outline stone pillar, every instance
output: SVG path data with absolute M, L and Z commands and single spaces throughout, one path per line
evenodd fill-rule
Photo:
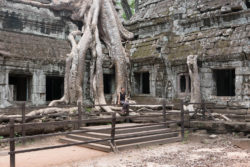
M 150 72 L 149 70 L 150 78 L 150 95 L 152 96 L 156 96 L 156 83 L 157 71 L 157 67 L 154 66 L 156 66 L 155 64 Z
M 33 74 L 32 81 L 32 95 L 31 100 L 32 98 L 32 104 L 35 105 L 42 105 L 46 104 L 46 76 L 42 70 L 35 70 Z
M 0 70 L 0 108 L 3 108 L 11 106 L 10 99 L 11 99 L 12 91 L 11 93 L 9 88 L 8 81 L 8 72 L 5 70 L 3 70 L 3 66 Z

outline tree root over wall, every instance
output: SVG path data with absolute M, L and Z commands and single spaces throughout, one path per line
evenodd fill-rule
M 130 61 L 125 52 L 125 50 L 122 44 L 122 39 L 131 39 L 135 36 L 125 29 L 120 21 L 115 8 L 115 0 L 52 0 L 51 3 L 45 4 L 37 1 L 23 0 L 12 0 L 15 2 L 22 3 L 38 7 L 47 8 L 59 11 L 66 10 L 71 12 L 70 19 L 83 23 L 82 30 L 71 32 L 68 37 L 72 47 L 71 53 L 67 55 L 64 88 L 64 96 L 59 100 L 52 101 L 48 106 L 55 106 L 61 103 L 70 104 L 76 104 L 79 102 L 83 103 L 83 83 L 85 64 L 85 58 L 88 50 L 90 49 L 92 54 L 90 85 L 94 103 L 97 104 L 107 104 L 104 96 L 103 75 L 103 71 L 102 67 L 104 56 L 102 49 L 101 40 L 109 51 L 109 55 L 115 67 L 116 87 L 116 91 L 113 97 L 113 102 L 115 102 L 117 93 L 120 91 L 121 87 L 128 88 L 128 69 Z M 107 112 L 113 112 L 110 107 L 101 107 Z M 80 36 L 80 40 L 76 41 L 76 36 Z

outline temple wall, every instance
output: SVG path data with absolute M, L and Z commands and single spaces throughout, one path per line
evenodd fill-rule
M 10 1 L 4 1 L 4 3 L 0 5 L 0 104 L 0 108 L 18 104 L 18 103 L 26 101 L 27 105 L 46 105 L 46 77 L 64 77 L 64 70 L 66 54 L 70 53 L 70 45 L 67 40 L 67 34 L 72 30 L 78 27 L 64 18 L 62 13 L 53 13 L 47 9 L 39 8 L 17 3 L 13 3 Z M 21 88 L 26 89 L 26 92 L 22 92 Z M 25 93 L 25 97 L 18 97 Z M 23 85 L 20 87 L 16 85 Z
M 186 59 L 188 55 L 195 54 L 199 56 L 198 61 L 201 83 L 202 96 L 203 100 L 218 104 L 248 108 L 250 97 L 249 91 L 250 61 L 250 49 L 249 45 L 250 25 L 250 10 L 245 1 L 239 0 L 222 1 L 200 0 L 181 1 L 167 0 L 141 0 L 139 8 L 140 10 L 130 21 L 125 23 L 128 29 L 136 34 L 136 39 L 127 45 L 127 49 L 132 58 L 132 73 L 138 72 L 138 62 L 140 62 L 140 68 L 150 72 L 151 78 L 163 74 L 163 80 L 153 80 L 150 87 L 153 91 L 150 95 L 154 97 L 165 97 L 170 101 L 175 101 L 179 99 L 189 99 L 189 90 L 181 91 L 181 82 L 186 82 L 186 87 L 188 87 L 188 71 L 186 63 Z M 220 91 L 217 85 L 219 81 L 216 78 L 215 74 L 220 72 L 231 73 L 233 79 L 231 84 L 234 91 L 231 96 L 219 96 Z M 155 90 L 161 90 L 162 95 L 155 93 Z M 180 81 L 181 76 L 185 77 L 186 81 Z

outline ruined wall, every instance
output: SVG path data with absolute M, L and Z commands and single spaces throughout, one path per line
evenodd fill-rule
M 139 7 L 140 11 L 133 17 L 131 21 L 126 23 L 127 27 L 136 34 L 137 39 L 131 42 L 127 48 L 132 58 L 133 73 L 137 71 L 137 61 L 141 60 L 141 68 L 146 68 L 150 69 L 156 66 L 165 66 L 165 70 L 158 68 L 150 75 L 155 76 L 160 73 L 164 75 L 165 81 L 154 81 L 154 85 L 159 85 L 154 89 L 161 89 L 169 100 L 173 100 L 181 98 L 188 98 L 188 92 L 180 96 L 178 88 L 179 80 L 178 75 L 187 73 L 186 57 L 191 54 L 195 54 L 199 55 L 199 64 L 201 83 L 202 96 L 204 100 L 218 103 L 219 104 L 228 104 L 232 106 L 236 106 L 249 107 L 249 103 L 250 97 L 249 93 L 250 59 L 250 47 L 249 42 L 250 28 L 250 13 L 249 6 L 242 0 L 227 0 L 223 1 L 207 0 L 189 0 L 185 1 L 175 0 L 142 0 Z M 235 96 L 220 97 L 215 95 L 215 83 L 213 73 L 214 69 L 235 69 Z M 148 61 L 150 61 L 152 65 L 148 68 L 147 65 Z M 164 60 L 164 64 L 162 61 L 151 61 L 157 59 Z M 156 93 L 150 93 L 155 97 Z
M 170 101 L 182 98 L 188 98 L 189 92 L 180 93 L 179 88 L 179 76 L 188 72 L 186 62 L 186 57 L 191 54 L 195 54 L 199 55 L 199 63 L 202 96 L 204 100 L 234 106 L 238 106 L 249 107 L 250 94 L 249 89 L 250 72 L 249 52 L 250 11 L 244 0 L 221 0 L 219 1 L 211 0 L 140 0 L 139 11 L 133 16 L 129 22 L 125 22 L 126 27 L 135 33 L 135 39 L 126 45 L 126 50 L 131 56 L 131 68 L 132 94 L 136 96 L 136 73 L 150 72 L 149 80 L 150 92 L 146 96 L 161 97 L 165 97 Z M 1 1 L 0 12 L 0 92 L 1 105 L 5 99 L 9 99 L 10 90 L 8 78 L 10 73 L 22 73 L 32 75 L 32 95 L 29 103 L 33 105 L 45 104 L 45 84 L 47 75 L 63 76 L 64 72 L 64 62 L 66 54 L 70 52 L 70 45 L 66 40 L 67 34 L 73 29 L 77 27 L 63 17 L 68 13 L 54 13 L 46 9 L 38 8 L 20 4 L 13 3 L 10 1 Z M 215 91 L 215 83 L 213 73 L 213 69 L 235 69 L 235 96 L 223 97 L 216 96 Z M 84 88 L 85 90 L 84 99 L 89 99 L 90 95 L 89 88 L 89 72 L 84 77 Z M 105 60 L 104 69 L 104 74 L 114 74 L 114 69 L 110 68 L 110 62 Z M 90 56 L 87 61 L 86 71 L 90 71 Z M 107 95 L 107 99 L 111 98 L 111 95 Z
M 8 106 L 9 104 L 16 104 L 13 101 L 13 91 L 9 84 L 9 75 L 12 74 L 31 75 L 31 83 L 30 98 L 26 103 L 29 105 L 41 105 L 46 104 L 46 76 L 64 76 L 65 57 L 70 51 L 70 43 L 66 40 L 68 32 L 76 28 L 76 26 L 62 17 L 62 14 L 49 11 L 48 9 L 38 8 L 9 1 L 3 1 L 0 7 L 0 98 L 0 107 Z

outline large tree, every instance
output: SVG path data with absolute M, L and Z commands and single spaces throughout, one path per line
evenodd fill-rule
M 120 91 L 121 87 L 127 87 L 129 58 L 126 55 L 125 50 L 122 44 L 122 39 L 132 39 L 134 35 L 125 29 L 120 21 L 115 8 L 115 0 L 52 0 L 51 3 L 46 4 L 30 0 L 14 0 L 14 1 L 39 7 L 48 8 L 52 10 L 66 10 L 71 12 L 70 18 L 75 21 L 83 22 L 82 30 L 80 31 L 71 32 L 68 37 L 71 43 L 72 47 L 71 53 L 67 55 L 65 74 L 64 96 L 60 100 L 52 101 L 49 106 L 54 106 L 59 103 L 74 104 L 78 102 L 83 102 L 83 83 L 85 64 L 85 58 L 88 50 L 91 50 L 92 59 L 90 83 L 91 83 L 91 87 L 95 104 L 106 104 L 104 95 L 103 76 L 103 71 L 102 66 L 104 57 L 101 40 L 109 51 L 109 55 L 115 67 L 116 87 L 116 92 L 113 97 L 115 101 L 117 92 Z M 108 112 L 113 111 L 108 107 L 104 107 L 102 108 Z M 80 41 L 76 40 L 76 35 L 81 35 Z

